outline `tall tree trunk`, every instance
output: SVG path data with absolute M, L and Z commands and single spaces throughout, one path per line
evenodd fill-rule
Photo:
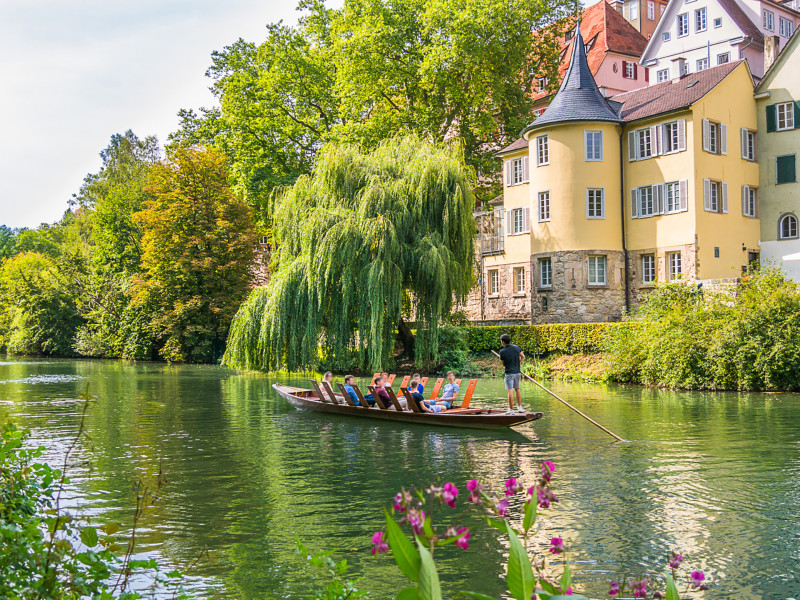
M 398 338 L 404 348 L 403 355 L 408 358 L 413 360 L 415 357 L 415 337 L 403 318 L 401 317 L 398 324 Z

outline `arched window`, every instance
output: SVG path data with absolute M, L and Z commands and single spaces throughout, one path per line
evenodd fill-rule
M 779 239 L 787 239 L 798 238 L 798 222 L 797 217 L 793 214 L 789 213 L 780 217 L 779 222 Z

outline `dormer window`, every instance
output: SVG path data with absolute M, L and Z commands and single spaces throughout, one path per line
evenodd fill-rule
M 548 83 L 547 77 L 540 77 L 538 80 L 538 91 L 541 92 L 545 91 L 547 87 L 547 83 Z
M 569 42 L 573 37 L 574 35 L 574 31 L 575 30 L 571 29 L 570 30 L 566 32 L 564 37 L 565 43 Z

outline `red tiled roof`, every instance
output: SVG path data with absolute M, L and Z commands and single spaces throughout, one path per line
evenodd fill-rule
M 647 45 L 647 40 L 618 12 L 605 0 L 601 1 L 582 11 L 580 30 L 586 45 L 589 49 L 587 53 L 587 61 L 592 75 L 596 75 L 607 53 L 611 52 L 630 56 L 638 60 Z M 568 42 L 563 42 L 561 47 L 562 59 L 559 69 L 559 79 L 562 79 L 568 67 L 572 53 L 573 36 Z M 545 91 L 534 94 L 534 101 L 549 96 L 550 92 Z
M 687 108 L 699 100 L 714 88 L 744 61 L 740 60 L 688 75 L 681 78 L 613 96 L 612 100 L 623 104 L 621 114 L 624 121 L 628 122 L 683 108 Z
M 499 156 L 508 153 L 526 148 L 530 145 L 527 140 L 523 138 L 520 138 L 513 142 L 495 154 Z

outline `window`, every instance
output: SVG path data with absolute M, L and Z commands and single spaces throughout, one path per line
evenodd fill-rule
M 516 208 L 507 211 L 508 216 L 507 235 L 517 235 L 531 232 L 530 231 L 529 222 L 528 223 L 529 209 L 525 208 Z
M 715 154 L 727 154 L 727 125 L 722 123 L 716 123 L 704 118 L 702 122 L 703 132 L 703 149 L 707 152 Z
M 758 191 L 756 187 L 744 185 L 742 188 L 742 214 L 747 217 L 754 218 L 758 217 L 758 202 L 757 204 Z
M 533 112 L 534 119 L 539 117 L 544 111 L 544 109 L 535 109 Z
M 489 276 L 489 294 L 494 296 L 495 295 L 499 295 L 499 270 L 491 270 L 488 272 Z
M 589 285 L 606 285 L 606 256 L 588 256 L 588 281 Z
M 686 121 L 684 119 L 663 124 L 662 129 L 662 137 L 661 142 L 663 154 L 686 150 Z
M 587 188 L 587 219 L 600 219 L 604 218 L 604 192 L 603 188 Z
M 677 36 L 680 37 L 688 35 L 689 31 L 689 20 L 688 13 L 678 14 L 677 21 Z
M 704 187 L 704 210 L 716 213 L 728 213 L 727 183 L 713 180 L 706 179 L 703 181 Z
M 652 254 L 642 255 L 642 283 L 647 284 L 655 283 L 656 278 L 656 271 L 655 256 Z
M 721 65 L 730 62 L 730 54 L 729 52 L 725 52 L 717 55 L 717 65 Z
M 764 28 L 770 31 L 774 31 L 774 13 L 771 11 L 765 9 L 763 12 L 763 24 Z
M 680 182 L 669 182 L 664 184 L 664 213 L 671 213 L 680 212 L 682 209 L 681 203 Z
M 780 16 L 779 21 L 779 35 L 786 37 L 791 37 L 793 33 L 793 22 L 790 20 Z
M 655 20 L 655 6 L 654 2 L 651 0 L 647 2 L 647 18 L 652 21 Z
M 695 10 L 695 31 L 698 32 L 705 31 L 707 27 L 706 8 Z
M 570 41 L 572 38 L 574 34 L 574 29 L 570 29 L 570 30 L 566 32 L 564 37 L 565 41 L 565 43 Z
M 651 131 L 648 127 L 647 129 L 636 130 L 637 154 L 639 159 L 649 158 L 652 157 Z
M 514 269 L 515 290 L 517 294 L 524 294 L 526 290 L 526 275 L 524 267 L 519 267 Z
M 741 157 L 746 160 L 751 161 L 756 161 L 756 133 L 757 132 L 742 128 L 740 133 L 741 145 Z
M 798 237 L 798 222 L 796 216 L 792 214 L 785 214 L 779 220 L 779 239 L 792 239 Z
M 703 57 L 705 58 L 701 58 L 696 61 L 696 71 L 701 71 L 705 70 L 709 68 L 709 61 L 707 57 Z
M 687 60 L 683 59 L 682 58 L 679 62 L 679 67 L 681 76 L 689 74 L 689 65 Z
M 637 216 L 641 218 L 653 216 L 658 213 L 654 193 L 654 186 L 643 186 L 636 189 L 637 199 Z
M 722 25 L 722 18 L 716 18 L 713 20 L 713 24 L 714 28 L 720 28 Z
M 669 70 L 667 69 L 657 70 L 657 82 L 660 83 L 669 80 Z
M 550 192 L 548 191 L 538 192 L 538 222 L 545 222 L 550 221 Z
M 260 239 L 260 244 L 263 245 L 269 245 L 269 236 L 265 235 L 262 235 Z
M 795 154 L 790 155 L 785 155 L 776 157 L 776 183 L 778 184 L 791 183 L 796 182 L 796 173 Z
M 545 91 L 548 83 L 547 77 L 540 77 L 538 80 L 538 91 L 541 92 Z
M 549 153 L 548 134 L 536 136 L 537 162 L 537 166 L 548 165 L 549 163 Z
M 669 41 L 671 36 L 670 33 L 671 32 L 664 32 L 662 35 L 663 42 L 664 41 Z
M 552 265 L 551 258 L 547 257 L 539 259 L 539 286 L 542 288 L 548 288 L 552 287 Z
M 785 103 L 780 103 L 776 105 L 777 115 L 777 129 L 778 131 L 794 129 L 794 111 L 795 107 L 793 102 L 787 102 Z
M 603 154 L 602 131 L 585 130 L 585 161 L 603 161 Z
M 629 20 L 637 20 L 639 17 L 638 13 L 639 7 L 638 0 L 635 0 L 629 4 Z
M 623 77 L 629 79 L 637 79 L 637 67 L 635 63 L 630 61 L 622 61 L 623 65 Z
M 667 254 L 668 264 L 669 279 L 672 280 L 678 279 L 682 275 L 681 252 L 672 252 Z
M 528 181 L 527 164 L 528 162 L 527 157 L 519 157 L 521 158 L 516 158 L 511 161 L 512 180 L 511 181 L 513 185 L 524 183 Z

